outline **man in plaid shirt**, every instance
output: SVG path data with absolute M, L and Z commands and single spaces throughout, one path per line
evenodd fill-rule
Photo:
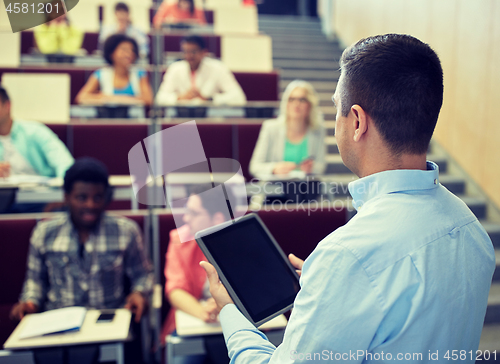
M 147 303 L 147 296 L 151 293 L 153 281 L 152 266 L 146 256 L 139 228 L 134 222 L 126 218 L 107 215 L 104 210 L 111 196 L 107 170 L 103 164 L 93 159 L 85 158 L 77 161 L 66 173 L 64 180 L 65 199 L 69 212 L 63 216 L 52 220 L 40 222 L 34 230 L 31 239 L 25 282 L 19 303 L 14 306 L 11 312 L 12 319 L 21 319 L 25 314 L 71 306 L 85 306 L 99 309 L 125 307 L 131 309 L 135 314 L 135 321 L 139 322 Z M 129 294 L 125 296 L 126 279 L 130 286 Z

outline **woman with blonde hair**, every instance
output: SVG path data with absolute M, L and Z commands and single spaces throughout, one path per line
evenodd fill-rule
M 287 174 L 296 169 L 301 170 L 307 174 L 323 174 L 325 167 L 325 146 L 324 141 L 325 133 L 322 114 L 319 110 L 319 103 L 317 95 L 312 85 L 306 81 L 295 80 L 288 85 L 283 94 L 278 118 L 265 121 L 262 126 L 257 143 L 250 162 L 250 173 L 255 176 L 260 176 L 272 174 Z

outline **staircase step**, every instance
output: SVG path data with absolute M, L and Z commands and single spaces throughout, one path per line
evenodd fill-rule
M 317 52 L 311 53 L 306 50 L 302 50 L 294 49 L 291 47 L 287 50 L 283 50 L 273 51 L 273 60 L 278 59 L 316 60 L 337 61 L 340 59 L 341 53 L 323 53 Z
M 331 92 L 333 96 L 333 94 L 335 90 L 337 83 L 338 82 L 332 81 L 309 81 L 317 92 Z M 280 86 L 281 92 L 283 92 L 288 84 L 293 80 L 291 79 L 284 80 L 281 78 L 280 82 Z
M 496 350 L 498 351 L 497 355 L 497 359 L 500 359 L 500 324 L 486 324 L 483 328 L 479 345 L 479 349 L 482 353 L 487 349 L 491 354 Z
M 311 60 L 295 60 L 280 59 L 272 61 L 275 68 L 279 68 L 289 70 L 326 70 L 331 71 L 338 70 L 339 66 L 338 62 L 333 61 Z
M 284 80 L 303 79 L 309 81 L 338 81 L 340 75 L 340 71 L 336 70 L 332 71 L 324 70 L 293 70 L 283 69 L 280 73 L 280 79 Z
M 485 318 L 485 324 L 500 323 L 500 283 L 492 283 L 488 299 L 488 305 Z
M 500 249 L 495 249 L 495 253 L 496 267 L 493 276 L 492 281 L 495 282 L 499 282 L 500 280 Z
M 487 207 L 486 202 L 484 199 L 475 197 L 467 196 L 459 196 L 467 205 L 478 219 L 485 219 L 486 217 L 487 211 Z
M 490 237 L 495 248 L 500 248 L 500 224 L 493 223 L 485 221 L 481 221 L 482 224 L 485 229 Z

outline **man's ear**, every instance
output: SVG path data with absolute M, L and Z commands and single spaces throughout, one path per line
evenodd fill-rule
M 362 136 L 367 132 L 368 128 L 368 117 L 366 113 L 360 105 L 354 105 L 351 107 L 351 111 L 354 117 L 353 119 L 354 127 L 354 135 L 353 139 L 355 142 L 359 142 Z

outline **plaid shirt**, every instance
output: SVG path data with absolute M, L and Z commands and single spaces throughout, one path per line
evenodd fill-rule
M 78 234 L 68 214 L 49 221 L 40 222 L 34 229 L 31 239 L 27 267 L 27 273 L 20 301 L 33 301 L 43 310 L 47 310 L 71 306 L 83 306 L 95 308 L 116 308 L 123 306 L 127 292 L 125 290 L 125 276 L 130 284 L 130 292 L 137 291 L 147 295 L 152 291 L 153 279 L 152 266 L 146 256 L 139 227 L 129 219 L 103 214 L 100 222 L 83 246 L 79 242 Z

